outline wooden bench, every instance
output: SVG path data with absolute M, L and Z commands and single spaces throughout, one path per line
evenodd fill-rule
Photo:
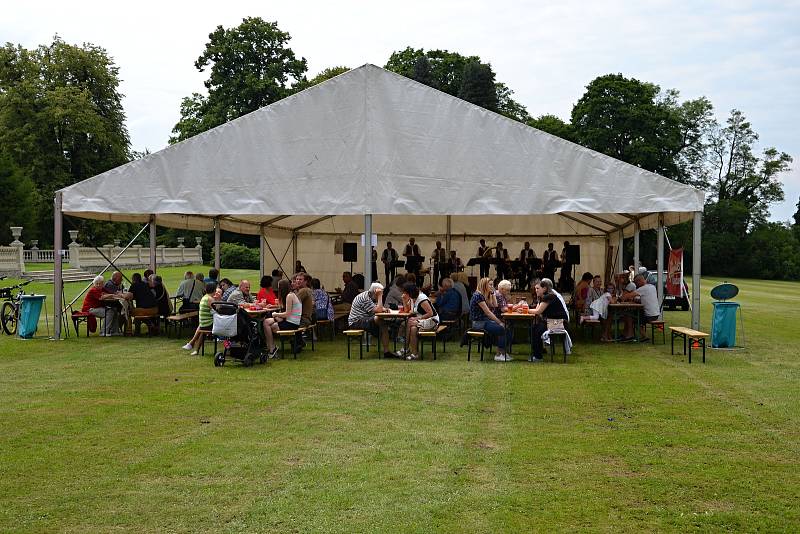
M 671 354 L 674 354 L 674 342 L 675 338 L 683 338 L 683 354 L 687 355 L 687 340 L 688 342 L 688 350 L 689 364 L 692 360 L 692 346 L 694 342 L 702 346 L 703 363 L 705 363 L 706 338 L 710 337 L 710 334 L 698 331 L 685 327 L 669 327 L 671 331 Z
M 161 317 L 159 314 L 157 309 L 153 308 L 154 311 L 145 311 L 151 309 L 140 309 L 134 308 L 131 313 L 131 317 L 133 324 L 134 334 L 139 335 L 141 330 L 141 324 L 144 323 L 148 326 L 148 336 L 151 336 L 158 331 L 160 325 Z
M 315 325 L 319 327 L 318 331 L 327 326 L 330 330 L 330 338 L 333 342 L 335 335 L 335 317 L 333 321 L 325 319 L 318 319 L 315 324 Z
M 431 342 L 432 347 L 433 359 L 436 360 L 437 350 L 437 340 L 441 339 L 443 343 L 443 352 L 446 352 L 446 340 L 442 334 L 448 329 L 447 325 L 438 325 L 435 330 L 427 331 L 418 331 L 420 354 L 420 359 L 424 359 L 424 344 L 426 340 Z
M 206 340 L 213 337 L 214 345 L 214 353 L 216 356 L 217 348 L 217 338 L 212 334 L 212 330 L 209 328 L 207 329 L 200 329 L 200 331 L 203 335 L 201 342 L 201 355 L 204 355 L 204 351 Z
M 351 329 L 349 330 L 344 330 L 343 333 L 347 339 L 347 355 L 348 359 L 351 359 L 351 347 L 350 349 L 351 339 L 355 338 L 358 340 L 360 352 L 359 359 L 363 359 L 363 347 L 365 339 L 365 330 L 361 329 Z M 369 347 L 366 349 L 369 350 Z
M 335 311 L 333 323 L 332 327 L 332 331 L 335 331 L 336 324 L 343 320 L 344 324 L 342 331 L 346 325 L 349 315 L 349 310 L 347 311 L 339 310 L 341 311 Z
M 658 329 L 662 334 L 662 344 L 665 344 L 665 322 L 662 320 L 654 320 L 647 323 L 650 327 L 651 331 L 650 332 L 651 342 L 654 346 L 655 333 Z
M 473 330 L 468 330 L 466 334 L 468 341 L 468 361 L 472 360 L 471 359 L 471 349 L 473 340 L 477 340 L 479 344 L 480 348 L 480 357 L 482 362 L 484 358 L 484 342 L 485 332 L 481 331 Z
M 181 331 L 191 320 L 199 316 L 199 311 L 188 311 L 190 312 L 181 313 L 169 316 L 166 319 L 167 336 L 171 335 L 170 334 L 170 327 L 173 326 L 177 331 Z
M 284 344 L 286 339 L 290 339 L 293 353 L 294 359 L 297 359 L 297 352 L 298 341 L 297 337 L 301 337 L 304 332 L 308 331 L 308 327 L 300 327 L 294 330 L 279 330 L 278 332 L 274 332 L 274 335 L 277 335 L 281 343 L 281 353 L 283 356 L 285 346 Z M 312 346 L 312 351 L 315 349 L 313 335 L 311 340 Z M 295 339 L 291 339 L 291 338 L 295 337 Z
M 550 331 L 549 335 L 550 339 L 550 348 L 551 362 L 553 362 L 555 354 L 556 339 L 560 339 L 563 353 L 563 363 L 567 363 L 567 356 L 566 343 L 567 331 L 563 330 L 557 331 Z

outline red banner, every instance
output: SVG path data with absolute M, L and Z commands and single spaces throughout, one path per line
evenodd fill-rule
M 668 267 L 666 285 L 666 294 L 678 297 L 682 296 L 683 274 L 683 248 L 679 248 L 670 250 L 668 262 Z

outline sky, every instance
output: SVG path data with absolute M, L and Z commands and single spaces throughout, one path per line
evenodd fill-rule
M 734 108 L 742 111 L 760 136 L 760 149 L 771 145 L 794 156 L 793 170 L 782 177 L 787 200 L 772 206 L 772 220 L 788 220 L 795 211 L 800 195 L 800 136 L 796 134 L 800 118 L 800 0 L 776 1 L 598 1 L 427 1 L 407 0 L 403 2 L 306 0 L 301 2 L 238 1 L 152 2 L 67 1 L 5 2 L 0 19 L 0 40 L 31 48 L 51 42 L 55 33 L 72 44 L 89 43 L 104 47 L 120 69 L 121 89 L 133 150 L 162 150 L 179 116 L 181 98 L 202 91 L 206 75 L 193 66 L 216 26 L 236 27 L 244 17 L 259 16 L 291 34 L 290 48 L 308 61 L 309 77 L 330 66 L 384 65 L 392 52 L 407 47 L 448 50 L 482 57 L 533 116 L 549 113 L 568 120 L 572 107 L 592 79 L 608 73 L 618 73 L 679 91 L 682 99 L 709 98 L 721 123 Z

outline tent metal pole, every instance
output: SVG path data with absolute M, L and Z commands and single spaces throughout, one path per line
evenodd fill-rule
M 607 234 L 604 241 L 605 243 L 605 247 L 603 256 L 604 260 L 604 273 L 602 282 L 604 291 L 608 281 L 607 279 L 611 272 L 611 266 L 609 263 L 610 256 L 608 252 L 611 242 L 610 234 Z
M 448 261 L 449 259 L 449 254 L 451 250 L 451 243 L 452 239 L 451 232 L 451 216 L 447 214 L 446 219 L 446 239 L 445 248 L 448 254 Z
M 372 271 L 371 267 L 372 257 L 371 251 L 372 251 L 371 245 L 372 229 L 372 214 L 365 214 L 364 219 L 364 225 L 365 229 L 364 236 L 364 269 L 365 289 L 369 289 L 372 282 Z
M 660 305 L 663 301 L 664 295 L 664 220 L 663 213 L 658 213 L 657 238 L 657 264 L 656 268 L 657 274 L 657 291 L 659 303 Z
M 218 272 L 220 269 L 221 262 L 220 257 L 220 221 L 218 217 L 214 219 L 214 267 Z
M 156 230 L 155 215 L 151 214 L 149 218 L 149 241 L 150 239 L 149 248 L 150 255 L 149 268 L 155 273 L 157 269 L 156 252 Z
M 265 246 L 264 229 L 263 224 L 260 229 L 259 238 L 259 265 L 260 277 L 263 277 L 265 274 Z
M 621 228 L 618 235 L 618 239 L 617 266 L 617 273 L 621 273 L 625 270 L 624 263 L 624 256 L 623 252 L 624 246 L 624 234 Z M 612 273 L 612 277 L 615 273 Z
M 700 329 L 700 299 L 701 255 L 701 238 L 702 212 L 698 211 L 694 212 L 693 227 L 693 253 L 692 262 L 693 266 L 692 277 L 693 282 L 692 289 L 692 328 L 696 330 Z
M 298 258 L 297 246 L 298 236 L 298 232 L 293 232 L 292 237 L 292 268 L 291 275 L 296 271 L 296 267 Z
M 635 271 L 637 274 L 641 263 L 640 256 L 640 227 L 639 222 L 637 219 L 634 224 L 634 265 Z
M 62 251 L 63 244 L 62 239 L 63 230 L 62 201 L 62 193 L 56 191 L 54 201 L 54 339 L 60 340 L 61 336 L 62 322 L 61 318 L 62 294 L 63 290 Z

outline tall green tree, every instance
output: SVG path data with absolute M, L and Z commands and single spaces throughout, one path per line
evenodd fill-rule
M 8 154 L 0 153 L 0 191 L 3 191 L 3 200 L 0 204 L 0 243 L 4 245 L 10 242 L 11 238 L 10 226 L 22 226 L 27 229 L 34 228 L 37 223 L 37 211 L 40 205 L 40 201 L 36 187 L 32 180 L 19 169 Z M 29 237 L 26 232 L 25 239 Z
M 127 162 L 129 158 L 130 143 L 119 91 L 119 70 L 103 48 L 90 44 L 79 46 L 68 44 L 56 36 L 51 44 L 30 50 L 9 43 L 0 49 L 0 145 L 24 177 L 32 181 L 38 192 L 38 228 L 30 228 L 26 235 L 45 241 L 52 235 L 52 200 L 54 191 Z
M 326 68 L 314 77 L 306 82 L 302 82 L 298 87 L 304 89 L 318 84 L 328 80 L 346 72 L 350 70 L 350 67 L 340 66 L 336 66 L 334 67 Z
M 466 64 L 472 61 L 480 62 L 480 58 L 476 56 L 466 56 L 445 50 L 431 50 L 427 52 L 422 49 L 414 49 L 409 47 L 401 51 L 393 52 L 385 66 L 386 69 L 400 74 L 409 78 L 415 79 L 415 69 L 419 58 L 425 57 L 430 66 L 430 83 L 425 84 L 457 97 L 461 89 L 464 70 Z
M 525 123 L 532 119 L 526 107 L 511 97 L 515 92 L 501 82 L 495 82 L 495 88 L 498 102 L 497 107 L 497 111 L 507 117 Z
M 528 125 L 540 130 L 569 141 L 576 142 L 576 134 L 571 124 L 564 121 L 555 115 L 549 114 L 545 114 L 533 119 L 526 121 Z
M 194 64 L 201 73 L 209 70 L 209 78 L 204 83 L 209 95 L 205 96 L 198 93 L 184 99 L 181 105 L 181 118 L 174 128 L 170 143 L 183 140 L 284 98 L 304 86 L 307 64 L 305 58 L 298 59 L 288 46 L 290 34 L 279 29 L 276 22 L 267 22 L 258 17 L 245 18 L 239 26 L 228 30 L 219 25 L 210 35 L 204 51 Z
M 477 105 L 496 112 L 498 108 L 498 100 L 495 85 L 495 75 L 490 66 L 476 61 L 470 61 L 465 65 L 462 80 L 462 84 L 458 96 L 463 99 Z

